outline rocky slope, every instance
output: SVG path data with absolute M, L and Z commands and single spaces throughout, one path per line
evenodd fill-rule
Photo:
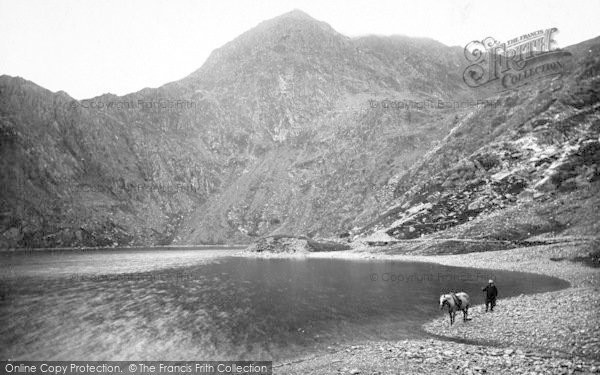
M 156 89 L 146 89 L 121 97 L 108 94 L 85 101 L 75 101 L 63 92 L 53 93 L 23 79 L 5 76 L 0 77 L 0 140 L 1 144 L 0 247 L 95 246 L 245 242 L 266 234 L 333 236 L 369 222 L 386 206 L 389 196 L 380 192 L 390 178 L 414 164 L 434 142 L 441 140 L 455 125 L 461 111 L 418 106 L 425 100 L 471 100 L 478 96 L 462 83 L 463 60 L 460 49 L 450 48 L 430 40 L 399 37 L 370 37 L 350 39 L 298 10 L 262 23 L 214 52 L 203 66 L 185 78 Z M 399 108 L 399 104 L 414 103 L 408 108 Z
M 471 238 L 516 241 L 545 238 L 560 235 L 595 236 L 599 233 L 600 183 L 600 38 L 567 49 L 574 55 L 563 61 L 568 70 L 564 75 L 537 81 L 517 91 L 510 91 L 487 98 L 489 104 L 480 106 L 460 118 L 456 125 L 442 141 L 406 172 L 399 172 L 386 188 L 394 194 L 385 212 L 370 224 L 356 231 L 360 238 L 386 238 L 390 241 L 417 238 Z

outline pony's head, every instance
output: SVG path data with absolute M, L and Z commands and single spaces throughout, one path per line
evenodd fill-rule
M 446 294 L 444 294 L 440 296 L 440 309 L 444 309 L 443 308 L 446 303 L 448 303 L 448 295 Z

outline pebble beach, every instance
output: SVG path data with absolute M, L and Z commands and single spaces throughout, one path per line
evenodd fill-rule
M 569 282 L 571 286 L 559 291 L 499 299 L 495 312 L 486 313 L 483 305 L 475 305 L 470 312 L 471 321 L 463 322 L 461 313 L 457 315 L 456 323 L 451 327 L 447 315 L 440 313 L 440 317 L 426 323 L 422 326 L 425 338 L 416 340 L 358 342 L 348 346 L 330 347 L 328 352 L 274 365 L 274 373 L 279 374 L 478 374 L 547 374 L 600 373 L 600 270 L 571 259 L 588 254 L 577 244 L 556 244 L 499 251 L 451 255 L 424 256 L 420 255 L 397 255 L 366 246 L 359 246 L 349 251 L 296 254 L 290 256 L 360 259 L 389 259 L 438 263 L 443 265 L 528 272 L 558 277 Z M 258 256 L 281 257 L 286 254 L 262 254 Z

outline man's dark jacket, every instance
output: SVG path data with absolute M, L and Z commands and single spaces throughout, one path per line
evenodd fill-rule
M 495 300 L 497 296 L 498 292 L 496 286 L 494 285 L 487 285 L 487 286 L 482 289 L 482 290 L 486 292 L 486 299 L 489 300 Z

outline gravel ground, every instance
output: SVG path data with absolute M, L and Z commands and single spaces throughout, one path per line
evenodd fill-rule
M 567 358 L 555 357 L 542 353 L 525 349 L 499 348 L 446 342 L 434 339 L 426 340 L 409 340 L 397 342 L 369 342 L 359 345 L 345 347 L 334 352 L 287 364 L 275 364 L 274 374 L 371 374 L 375 375 L 392 374 L 548 374 L 593 373 L 600 372 L 600 366 L 598 362 Z
M 410 261 L 426 261 L 452 266 L 488 268 L 538 273 L 561 278 L 571 282 L 571 287 L 560 291 L 500 299 L 494 313 L 485 313 L 482 305 L 475 306 L 471 312 L 472 321 L 464 322 L 458 317 L 454 326 L 450 327 L 446 315 L 425 324 L 422 329 L 438 338 L 395 342 L 386 341 L 359 343 L 355 345 L 332 348 L 329 352 L 287 363 L 275 363 L 274 374 L 482 374 L 545 374 L 600 373 L 600 269 L 567 260 L 550 260 L 587 255 L 578 245 L 558 244 L 500 251 L 438 256 L 413 256 L 384 254 L 382 249 L 359 246 L 352 251 L 325 253 L 312 253 L 304 256 L 334 258 L 385 258 Z

